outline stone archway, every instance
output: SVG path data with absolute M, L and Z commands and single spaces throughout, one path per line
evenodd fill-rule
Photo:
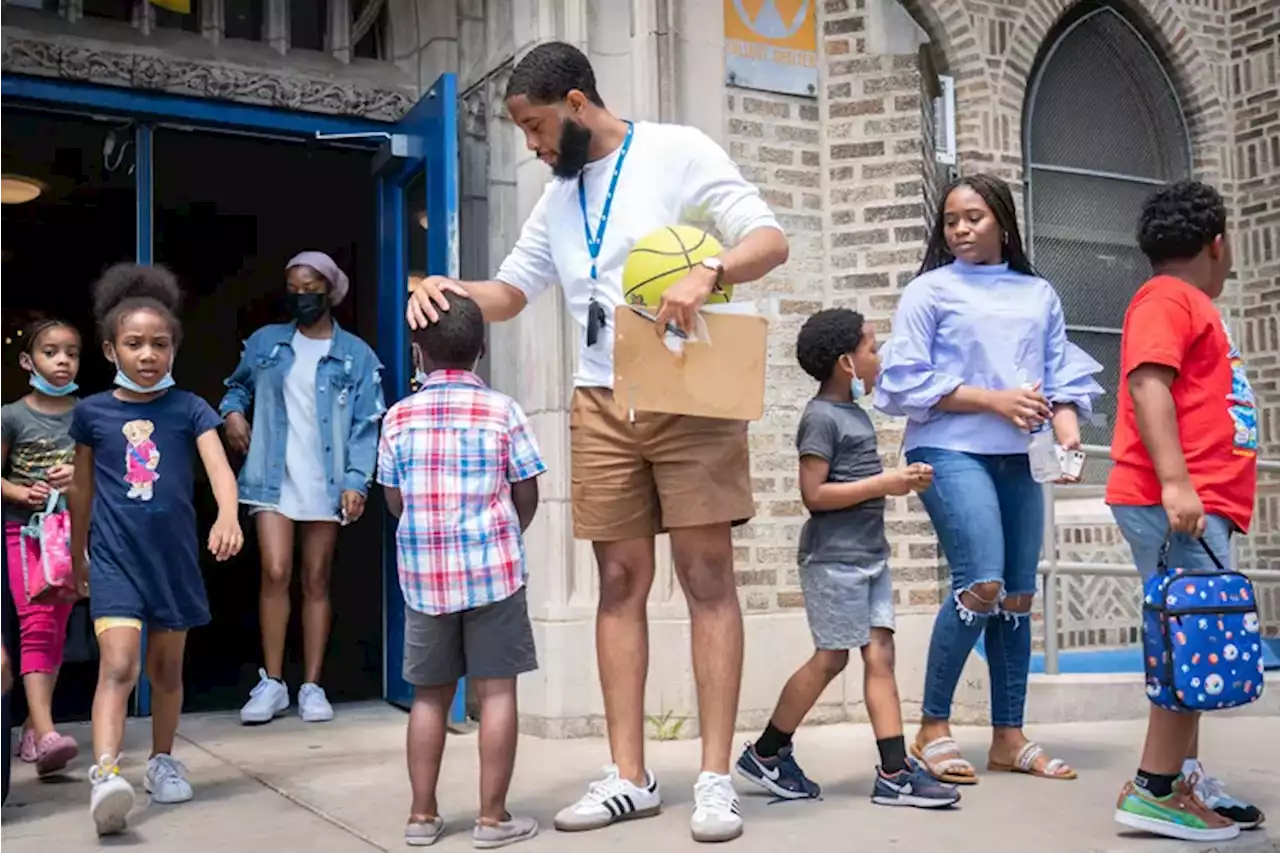
M 1078 0 L 1006 0 L 984 4 L 980 15 L 968 0 L 897 0 L 929 34 L 941 66 L 955 78 L 957 99 L 957 147 L 962 170 L 990 170 L 1014 182 L 1021 182 L 1022 118 L 1027 86 L 1046 37 Z M 1220 50 L 1204 31 L 1205 24 L 1193 22 L 1181 12 L 1182 4 L 1157 0 L 1126 0 L 1116 5 L 1164 58 L 1191 129 L 1193 153 L 1200 176 L 1220 185 L 1230 172 L 1223 159 L 1228 125 L 1223 100 Z

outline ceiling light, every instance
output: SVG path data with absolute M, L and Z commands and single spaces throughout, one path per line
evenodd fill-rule
M 43 184 L 31 178 L 17 175 L 1 175 L 0 180 L 0 203 L 6 204 L 22 204 L 33 200 L 42 194 L 45 188 Z

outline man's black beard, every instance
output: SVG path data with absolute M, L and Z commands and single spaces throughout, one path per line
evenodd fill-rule
M 588 153 L 593 134 L 590 129 L 571 119 L 565 119 L 562 123 L 562 128 L 559 141 L 559 153 L 552 167 L 553 173 L 556 177 L 566 179 L 576 178 L 582 171 L 589 159 Z

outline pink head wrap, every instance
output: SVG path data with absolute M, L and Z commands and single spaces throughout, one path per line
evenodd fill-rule
M 330 256 L 322 252 L 316 251 L 304 251 L 292 258 L 286 266 L 286 272 L 294 267 L 304 265 L 315 269 L 331 286 L 331 292 L 330 303 L 335 306 L 342 302 L 349 290 L 349 280 L 347 276 Z

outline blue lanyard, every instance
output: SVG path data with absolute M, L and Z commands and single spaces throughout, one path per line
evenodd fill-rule
M 592 262 L 591 269 L 591 277 L 593 281 L 597 279 L 597 269 L 596 262 L 600 253 L 613 199 L 622 167 L 632 140 L 634 125 L 627 121 L 627 130 L 619 151 L 595 235 L 592 235 L 588 221 L 585 185 L 583 176 L 579 174 L 578 193 L 582 215 L 587 247 Z

